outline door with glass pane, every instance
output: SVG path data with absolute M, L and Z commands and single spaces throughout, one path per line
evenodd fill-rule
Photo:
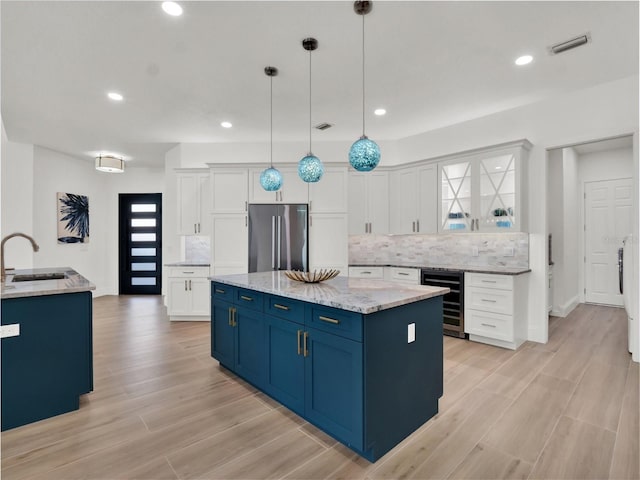
M 161 210 L 162 194 L 158 193 L 151 194 L 119 194 L 119 294 L 160 294 L 162 273 L 161 253 L 162 239 Z

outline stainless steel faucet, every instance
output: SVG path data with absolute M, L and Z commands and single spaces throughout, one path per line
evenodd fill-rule
M 39 250 L 39 246 L 34 239 L 30 236 L 20 232 L 16 232 L 6 236 L 2 240 L 0 244 L 0 261 L 1 281 L 4 282 L 6 278 L 4 256 L 4 246 L 7 240 L 13 237 L 19 236 L 27 239 L 31 242 L 34 252 L 36 252 Z

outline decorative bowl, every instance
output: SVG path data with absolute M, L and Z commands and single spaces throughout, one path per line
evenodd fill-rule
M 332 269 L 321 269 L 318 271 L 314 270 L 313 272 L 305 272 L 296 270 L 292 270 L 284 271 L 284 273 L 289 279 L 302 282 L 309 283 L 316 283 L 331 279 L 337 276 L 340 272 L 340 270 Z

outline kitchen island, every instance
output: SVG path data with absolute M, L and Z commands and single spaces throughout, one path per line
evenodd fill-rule
M 1 292 L 1 337 L 1 399 L 2 403 L 1 426 L 3 431 L 79 408 L 79 396 L 93 390 L 92 311 L 92 293 L 96 286 L 71 268 L 51 268 L 8 271 Z
M 229 369 L 370 461 L 378 459 L 438 412 L 438 401 L 443 391 L 442 296 L 450 289 L 425 286 L 407 286 L 372 280 L 338 277 L 315 285 L 291 281 L 281 271 L 211 277 L 212 314 L 211 347 L 212 356 Z

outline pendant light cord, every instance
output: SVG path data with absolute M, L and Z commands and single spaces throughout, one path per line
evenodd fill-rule
M 363 131 L 362 136 L 365 137 L 365 31 L 364 24 L 365 20 L 365 16 L 363 13 L 362 18 L 362 115 Z
M 312 50 L 309 50 L 309 108 L 309 154 L 310 156 L 312 151 L 311 146 L 312 142 L 311 138 L 312 134 L 312 58 L 311 56 Z
M 273 168 L 273 77 L 271 74 L 270 79 L 270 168 Z

